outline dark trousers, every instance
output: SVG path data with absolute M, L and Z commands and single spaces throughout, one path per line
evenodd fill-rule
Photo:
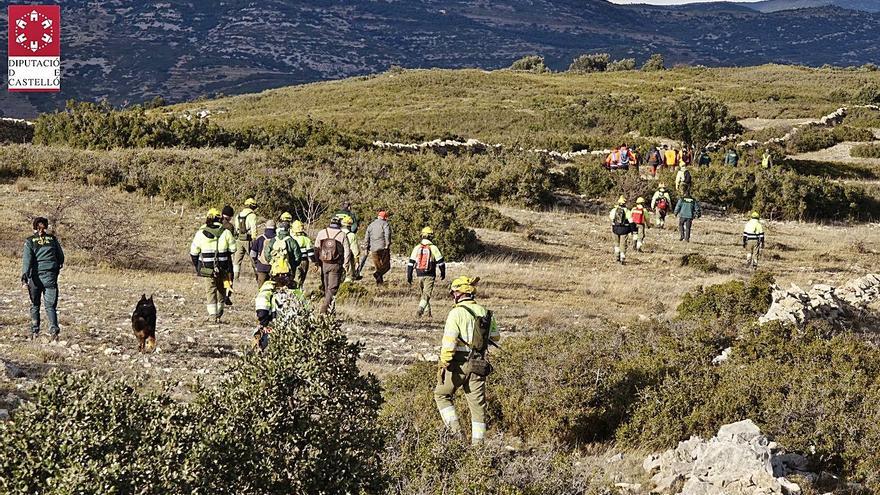
M 255 274 L 256 274 L 257 288 L 261 287 L 263 283 L 269 280 L 269 272 L 256 271 Z
M 680 240 L 690 241 L 692 224 L 693 218 L 679 218 L 679 224 Z
M 41 299 L 45 307 L 46 314 L 49 324 L 49 330 L 52 335 L 57 335 L 60 330 L 58 322 L 57 313 L 58 290 L 57 283 L 57 274 L 53 273 L 41 273 L 40 276 L 33 278 L 28 281 L 28 287 L 29 297 L 31 304 L 30 312 L 31 322 L 31 331 L 35 334 L 39 333 L 41 324 L 40 317 L 40 311 Z
M 342 264 L 336 264 L 322 263 L 321 267 L 322 279 L 324 290 L 324 298 L 320 307 L 320 312 L 326 314 L 328 311 L 339 288 L 342 279 L 344 275 Z
M 377 282 L 378 283 L 384 283 L 384 275 L 389 272 L 391 267 L 390 258 L 390 249 L 384 249 L 382 250 L 378 250 L 371 253 L 372 260 L 375 268 L 375 272 L 373 275 Z

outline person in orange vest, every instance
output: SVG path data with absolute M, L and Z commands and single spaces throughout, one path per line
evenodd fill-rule
M 631 211 L 632 222 L 636 224 L 637 230 L 635 245 L 636 251 L 641 252 L 644 242 L 646 230 L 649 224 L 648 218 L 649 216 L 649 210 L 644 207 L 645 200 L 642 196 L 636 199 L 636 206 Z
M 619 148 L 615 147 L 607 156 L 605 160 L 605 168 L 609 170 L 613 170 L 618 168 L 620 164 L 620 155 Z

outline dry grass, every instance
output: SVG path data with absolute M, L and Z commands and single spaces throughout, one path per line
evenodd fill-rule
M 201 281 L 192 275 L 187 254 L 191 233 L 201 222 L 201 213 L 186 207 L 119 191 L 106 193 L 113 203 L 135 214 L 143 226 L 148 255 L 159 262 L 149 269 L 117 269 L 97 266 L 84 251 L 68 248 L 69 261 L 63 273 L 60 312 L 67 347 L 46 347 L 27 343 L 27 302 L 18 284 L 21 242 L 29 232 L 29 221 L 22 212 L 34 212 L 63 198 L 95 195 L 94 188 L 59 188 L 52 184 L 34 184 L 25 192 L 12 185 L 0 185 L 0 313 L 3 317 L 0 333 L 0 352 L 39 374 L 50 367 L 85 368 L 96 367 L 153 381 L 170 380 L 184 384 L 216 376 L 233 356 L 245 347 L 254 322 L 252 297 L 257 288 L 247 268 L 227 313 L 227 323 L 219 327 L 204 324 Z M 739 238 L 743 219 L 705 218 L 695 222 L 693 243 L 680 243 L 674 230 L 649 229 L 645 253 L 630 253 L 628 266 L 619 266 L 612 260 L 612 245 L 605 215 L 546 212 L 501 208 L 503 213 L 541 228 L 543 242 L 528 239 L 528 233 L 478 230 L 479 238 L 489 246 L 489 254 L 449 265 L 448 279 L 464 274 L 482 276 L 480 299 L 495 311 L 507 336 L 525 332 L 542 332 L 590 322 L 671 316 L 683 294 L 697 287 L 749 276 Z M 433 319 L 415 319 L 418 290 L 405 284 L 404 258 L 395 258 L 387 287 L 377 288 L 371 281 L 369 265 L 363 283 L 367 295 L 358 301 L 339 305 L 351 336 L 366 343 L 365 367 L 383 375 L 435 354 L 450 300 L 442 283 L 435 290 Z M 839 283 L 875 269 L 880 251 L 880 228 L 876 225 L 836 226 L 790 223 L 768 224 L 768 245 L 762 266 L 774 272 L 781 284 Z M 159 353 L 146 357 L 137 356 L 129 321 L 130 311 L 142 293 L 155 295 L 159 309 Z M 720 267 L 722 274 L 708 274 L 679 264 L 681 256 L 698 252 Z M 317 276 L 313 271 L 307 288 L 314 289 Z

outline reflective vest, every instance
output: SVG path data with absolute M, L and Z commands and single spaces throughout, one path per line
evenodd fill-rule
M 472 299 L 460 302 L 450 312 L 447 318 L 442 339 L 439 363 L 444 364 L 451 362 L 456 353 L 470 352 L 470 347 L 464 343 L 472 342 L 476 321 L 468 311 L 461 306 L 466 306 L 478 317 L 486 316 L 487 310 Z M 493 317 L 489 335 L 491 341 L 496 342 L 501 338 L 496 322 Z
M 213 270 L 217 263 L 221 269 L 230 261 L 235 245 L 235 240 L 231 232 L 218 224 L 203 225 L 196 233 L 191 244 L 190 253 L 191 256 L 198 256 L 201 269 L 208 270 Z M 203 275 L 207 275 L 206 271 Z
M 308 259 L 314 259 L 314 249 L 312 241 L 308 236 L 301 232 L 291 236 L 300 248 L 302 257 Z
M 646 211 L 644 207 L 640 205 L 638 205 L 632 209 L 631 213 L 632 221 L 637 224 L 643 225 L 646 224 Z
M 417 276 L 422 277 L 431 277 L 436 276 L 436 268 L 441 265 L 445 266 L 445 262 L 439 248 L 427 239 L 423 239 L 419 244 L 415 246 L 408 261 L 408 265 L 415 271 Z
M 268 281 L 261 286 L 255 300 L 255 307 L 256 311 L 268 311 L 273 312 L 276 310 L 274 298 L 274 294 L 275 286 L 274 282 Z
M 764 241 L 764 229 L 762 225 L 759 220 L 755 219 L 750 219 L 746 224 L 744 228 L 743 235 L 744 240 L 749 240 Z

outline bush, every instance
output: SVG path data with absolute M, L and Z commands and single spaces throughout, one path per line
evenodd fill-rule
M 679 318 L 700 321 L 720 320 L 726 324 L 751 321 L 764 314 L 769 308 L 771 301 L 771 285 L 774 281 L 773 276 L 765 272 L 758 272 L 746 282 L 735 280 L 706 288 L 699 287 L 692 293 L 686 293 L 677 309 Z
M 0 119 L 0 144 L 17 143 L 28 143 L 32 141 L 34 137 L 34 126 L 26 122 L 9 119 Z
M 877 104 L 880 103 L 880 85 L 872 82 L 863 85 L 856 94 L 854 99 L 854 103 L 865 105 Z
M 710 261 L 703 255 L 696 253 L 690 253 L 681 257 L 680 264 L 681 267 L 689 266 L 705 273 L 718 273 L 720 270 L 716 263 Z
M 838 142 L 852 141 L 857 142 L 870 141 L 874 141 L 874 133 L 870 129 L 847 126 L 848 125 L 843 125 L 834 127 L 831 132 L 832 137 Z
M 708 143 L 730 134 L 737 134 L 742 131 L 742 127 L 730 112 L 728 107 L 716 99 L 696 95 L 684 95 L 656 107 L 654 118 L 644 120 L 640 129 L 643 134 L 666 136 L 699 148 Z
M 543 57 L 536 55 L 527 55 L 513 62 L 510 67 L 510 70 L 519 71 L 524 71 L 538 73 L 550 72 L 549 70 L 545 65 Z
M 617 60 L 612 62 L 608 64 L 607 71 L 611 72 L 616 71 L 628 71 L 636 69 L 636 60 L 633 58 L 627 58 L 625 59 Z
M 863 144 L 855 146 L 851 149 L 851 156 L 855 157 L 866 158 L 880 158 L 880 144 L 874 143 L 868 144 Z
M 660 71 L 666 69 L 663 56 L 659 53 L 655 53 L 650 56 L 640 69 L 643 71 Z
M 604 72 L 608 67 L 610 59 L 610 55 L 606 53 L 595 53 L 593 54 L 584 54 L 575 58 L 570 65 L 569 72 L 578 73 Z
M 855 107 L 849 109 L 844 121 L 845 124 L 850 126 L 867 128 L 880 127 L 880 110 L 876 110 L 872 108 L 860 107 Z
M 209 121 L 192 115 L 172 115 L 158 116 L 148 115 L 142 106 L 127 110 L 114 110 L 109 104 L 79 103 L 69 100 L 65 111 L 43 114 L 35 122 L 33 140 L 35 144 L 54 145 L 65 145 L 78 148 L 104 150 L 117 148 L 220 147 L 232 147 L 241 150 L 254 146 L 265 147 L 303 147 L 309 145 L 332 145 L 350 148 L 362 148 L 368 145 L 367 140 L 337 130 L 336 128 L 308 118 L 271 127 L 234 131 L 223 128 Z
M 828 148 L 838 143 L 832 134 L 830 129 L 813 126 L 808 126 L 795 133 L 787 143 L 787 148 L 790 153 L 801 153 L 817 151 Z
M 0 485 L 4 493 L 221 493 L 265 494 L 270 493 L 377 493 L 382 487 L 380 455 L 384 445 L 384 434 L 377 424 L 381 396 L 377 378 L 361 374 L 356 365 L 362 346 L 348 342 L 335 319 L 315 316 L 291 303 L 275 327 L 266 355 L 246 355 L 224 375 L 228 377 L 215 389 L 200 390 L 192 404 L 175 402 L 165 393 L 140 393 L 120 382 L 89 374 L 80 376 L 53 373 L 34 390 L 33 400 L 14 412 L 13 421 L 0 423 Z

